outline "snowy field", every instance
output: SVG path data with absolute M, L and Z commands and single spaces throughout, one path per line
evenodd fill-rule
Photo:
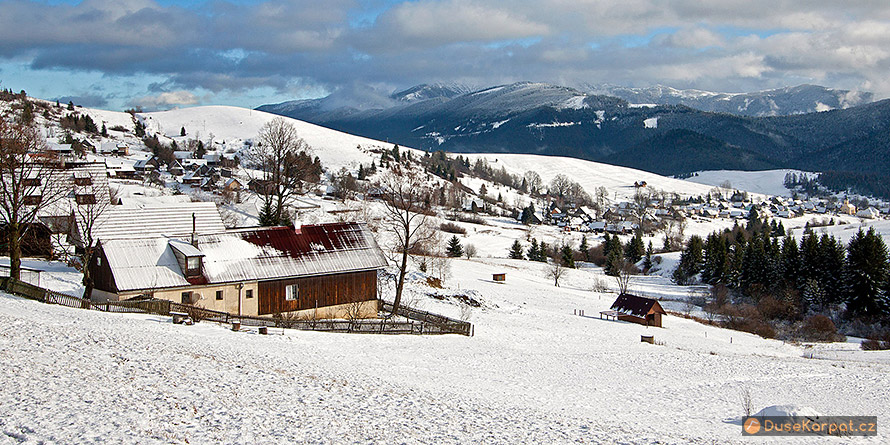
M 722 186 L 727 182 L 735 189 L 760 194 L 780 196 L 791 196 L 791 192 L 784 185 L 785 174 L 792 173 L 800 174 L 805 172 L 789 169 L 778 169 L 776 170 L 754 171 L 722 170 L 706 171 L 698 172 L 695 176 L 685 179 L 690 182 L 712 186 Z
M 789 404 L 808 407 L 824 415 L 878 415 L 881 425 L 890 418 L 890 352 L 860 352 L 855 344 L 842 343 L 810 348 L 706 326 L 677 317 L 666 316 L 663 329 L 598 319 L 595 314 L 609 307 L 615 295 L 590 292 L 597 270 L 570 270 L 557 289 L 547 277 L 544 264 L 502 259 L 454 260 L 448 288 L 439 294 L 471 292 L 485 304 L 471 315 L 476 336 L 376 336 L 273 330 L 271 336 L 232 332 L 216 324 L 173 325 L 167 317 L 100 313 L 42 304 L 0 294 L 0 372 L 6 379 L 0 390 L 0 442 L 233 443 L 355 442 L 410 443 L 720 443 L 751 442 L 741 437 L 741 390 L 751 390 L 755 411 L 770 405 Z M 409 298 L 422 308 L 457 317 L 457 305 L 425 296 L 433 290 L 412 282 Z M 507 272 L 506 284 L 490 281 L 494 272 Z M 639 335 L 654 335 L 660 346 L 639 342 Z M 865 443 L 887 443 L 886 433 Z M 643 282 L 634 284 L 644 292 L 652 286 Z M 585 309 L 586 317 L 572 315 L 576 309 Z

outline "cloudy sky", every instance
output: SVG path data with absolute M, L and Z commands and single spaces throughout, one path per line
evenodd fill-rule
M 875 92 L 879 98 L 890 97 L 890 1 L 784 0 L 381 0 L 265 1 L 243 0 L 180 1 L 125 0 L 45 1 L 0 0 L 0 87 L 28 91 L 28 95 L 111 109 L 142 105 L 146 110 L 205 104 L 226 104 L 249 107 L 292 99 L 319 97 L 335 91 L 348 96 L 368 91 L 388 92 L 421 83 L 452 82 L 482 87 L 522 80 L 542 81 L 567 85 L 607 83 L 629 86 L 665 85 L 728 92 L 751 91 L 807 83 Z

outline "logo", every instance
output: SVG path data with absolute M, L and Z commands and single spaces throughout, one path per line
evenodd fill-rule
M 743 426 L 746 433 L 751 435 L 756 434 L 760 431 L 761 425 L 759 421 L 755 418 L 751 417 L 745 421 Z

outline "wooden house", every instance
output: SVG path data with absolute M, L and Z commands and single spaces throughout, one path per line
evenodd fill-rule
M 657 300 L 624 293 L 618 296 L 609 311 L 603 311 L 603 314 L 613 316 L 621 320 L 649 326 L 662 327 L 662 316 L 667 314 Z
M 96 284 L 94 299 L 118 300 L 148 296 L 240 315 L 271 316 L 277 314 L 290 314 L 299 318 L 344 318 L 348 316 L 377 317 L 377 271 L 386 265 L 385 257 L 368 230 L 361 223 L 333 223 L 303 226 L 296 230 L 290 227 L 255 228 L 179 237 L 149 237 L 100 241 L 97 254 L 90 265 Z

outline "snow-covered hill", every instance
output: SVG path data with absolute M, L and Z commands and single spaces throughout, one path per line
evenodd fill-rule
M 487 306 L 472 313 L 476 336 L 385 336 L 272 330 L 268 337 L 203 322 L 193 326 L 173 325 L 168 317 L 101 313 L 46 305 L 0 294 L 0 345 L 4 345 L 0 371 L 6 378 L 0 389 L 0 431 L 7 439 L 22 442 L 60 442 L 177 443 L 240 442 L 283 443 L 332 441 L 446 443 L 488 442 L 495 443 L 741 443 L 742 391 L 751 391 L 754 411 L 773 405 L 800 405 L 825 414 L 877 415 L 883 422 L 890 414 L 886 401 L 890 395 L 889 354 L 856 351 L 856 345 L 837 344 L 813 349 L 704 325 L 669 315 L 663 329 L 598 319 L 596 313 L 609 307 L 615 295 L 588 291 L 595 274 L 571 269 L 560 288 L 553 287 L 542 264 L 511 260 L 453 260 L 451 289 L 474 290 Z M 410 286 L 426 309 L 457 316 L 457 306 L 422 295 L 433 290 L 414 281 Z M 842 353 L 845 359 L 817 360 L 804 358 Z M 506 272 L 506 283 L 491 282 L 491 273 Z M 659 344 L 640 343 L 640 335 L 654 335 Z M 808 438 L 782 438 L 784 443 L 810 443 Z M 576 309 L 585 309 L 588 318 L 572 315 Z M 872 441 L 887 441 L 886 431 Z

